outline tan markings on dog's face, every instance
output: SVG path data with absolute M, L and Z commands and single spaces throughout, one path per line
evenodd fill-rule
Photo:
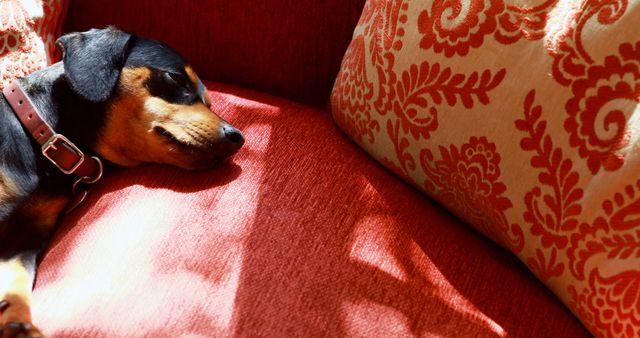
M 206 89 L 201 81 L 193 69 L 190 65 L 186 65 L 188 66 L 185 66 L 185 71 L 189 78 L 193 86 L 199 91 L 199 95 L 201 96 L 204 101 L 204 103 L 207 107 L 211 107 L 211 103 L 206 91 Z
M 209 167 L 236 152 L 238 148 L 226 142 L 223 127 L 228 124 L 209 110 L 203 102 L 197 101 L 191 104 L 173 104 L 159 97 L 152 96 L 146 84 L 153 75 L 152 70 L 144 68 L 124 68 L 107 112 L 107 121 L 100 133 L 95 150 L 103 157 L 119 165 L 132 166 L 145 162 L 170 164 L 189 169 Z

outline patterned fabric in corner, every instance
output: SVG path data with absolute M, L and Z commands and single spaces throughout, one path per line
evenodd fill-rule
M 640 35 L 640 2 L 625 0 L 598 1 L 562 0 L 409 1 L 405 0 L 369 0 L 366 5 L 332 92 L 332 111 L 336 121 L 349 136 L 385 166 L 447 207 L 474 227 L 516 254 L 547 286 L 551 288 L 597 337 L 639 337 L 640 333 Z

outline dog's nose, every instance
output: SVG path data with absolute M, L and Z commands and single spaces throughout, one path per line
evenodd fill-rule
M 244 143 L 244 137 L 240 131 L 234 127 L 229 125 L 224 125 L 223 130 L 225 137 L 229 142 L 234 144 L 238 146 L 238 148 L 242 146 Z

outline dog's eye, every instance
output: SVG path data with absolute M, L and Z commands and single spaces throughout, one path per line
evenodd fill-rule
M 164 72 L 165 79 L 168 81 L 181 87 L 185 87 L 186 85 L 186 79 L 183 75 L 176 73 L 168 72 Z

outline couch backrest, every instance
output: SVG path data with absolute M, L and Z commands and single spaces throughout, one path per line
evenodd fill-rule
M 163 41 L 180 51 L 193 66 L 202 78 L 244 86 L 282 96 L 316 106 L 325 107 L 343 56 L 361 12 L 365 0 L 276 0 L 269 1 L 235 0 L 190 1 L 178 0 L 129 0 L 95 1 L 72 0 L 65 22 L 64 32 L 79 31 L 113 25 L 134 33 Z

